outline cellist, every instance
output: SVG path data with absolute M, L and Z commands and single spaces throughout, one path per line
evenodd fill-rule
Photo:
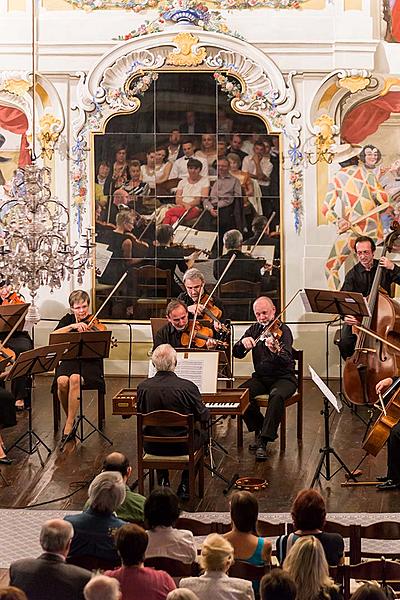
M 63 409 L 66 415 L 66 419 L 61 440 L 61 446 L 75 438 L 75 431 L 74 424 L 79 406 L 80 383 L 79 379 L 80 373 L 84 382 L 105 392 L 105 385 L 103 365 L 103 359 L 85 359 L 79 360 L 65 360 L 60 362 L 56 369 L 52 392 L 56 390 Z M 69 297 L 69 305 L 72 312 L 68 313 L 62 317 L 55 329 L 56 333 L 84 332 L 88 330 L 88 323 L 91 317 L 90 312 L 90 298 L 87 292 L 82 290 L 74 290 Z
M 343 291 L 358 292 L 362 293 L 364 297 L 369 296 L 378 264 L 384 267 L 381 280 L 381 287 L 389 293 L 392 283 L 400 283 L 400 267 L 396 265 L 389 259 L 385 256 L 381 257 L 379 261 L 374 258 L 374 253 L 376 248 L 374 240 L 367 236 L 360 236 L 355 240 L 354 249 L 357 256 L 358 262 L 347 274 L 341 289 Z M 345 324 L 342 330 L 341 338 L 338 345 L 342 358 L 345 359 L 353 355 L 356 345 L 357 337 L 352 331 L 352 326 L 360 324 L 359 320 L 353 316 L 345 316 L 344 320 Z
M 380 482 L 377 486 L 377 489 L 381 491 L 399 489 L 400 487 L 400 421 L 391 429 L 387 445 L 387 474 L 384 476 L 379 476 L 375 479 Z M 376 389 L 377 394 L 381 393 L 394 383 L 396 378 L 391 378 L 389 377 L 377 382 Z

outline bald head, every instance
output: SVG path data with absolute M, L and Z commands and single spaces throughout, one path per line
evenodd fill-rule
M 95 575 L 86 585 L 84 588 L 83 593 L 85 600 L 120 600 L 121 596 L 119 580 L 103 575 Z
M 43 550 L 47 552 L 62 554 L 67 556 L 70 543 L 74 533 L 72 525 L 68 522 L 61 519 L 52 519 L 45 522 L 41 528 L 40 537 L 40 543 Z
M 263 323 L 267 323 L 273 320 L 275 316 L 276 310 L 274 305 L 271 299 L 267 297 L 263 296 L 256 299 L 253 304 L 253 310 L 256 318 L 258 322 Z
M 121 473 L 121 474 L 125 482 L 129 477 L 132 470 L 127 457 L 123 453 L 117 452 L 113 452 L 106 456 L 104 460 L 102 470 L 105 471 L 113 471 Z

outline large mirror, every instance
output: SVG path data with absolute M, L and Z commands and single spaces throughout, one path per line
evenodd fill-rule
M 238 254 L 214 295 L 216 303 L 223 308 L 223 317 L 241 321 L 252 320 L 251 304 L 256 295 L 267 294 L 280 306 L 280 266 L 281 254 L 280 231 L 280 161 L 279 136 L 269 134 L 263 121 L 255 116 L 238 114 L 231 109 L 229 97 L 210 72 L 192 73 L 159 71 L 154 77 L 148 76 L 144 83 L 148 88 L 141 98 L 140 108 L 134 113 L 116 115 L 109 119 L 103 133 L 94 135 L 95 192 L 97 247 L 96 307 L 101 303 L 123 272 L 128 271 L 128 276 L 115 298 L 104 310 L 102 317 L 141 320 L 164 315 L 167 301 L 181 293 L 184 272 L 193 266 L 204 273 L 207 291 L 211 291 L 233 252 Z M 127 87 L 137 91 L 138 79 L 132 79 Z

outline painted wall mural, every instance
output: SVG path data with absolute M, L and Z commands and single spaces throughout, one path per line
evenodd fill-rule
M 205 0 L 201 3 L 193 0 L 174 0 L 170 1 L 166 0 L 66 0 L 76 8 L 90 11 L 106 9 L 125 9 L 140 12 L 157 8 L 162 12 L 165 12 L 172 8 L 178 8 L 182 9 L 199 7 L 208 10 L 209 8 L 228 9 L 272 8 L 273 9 L 297 9 L 308 0 Z
M 385 40 L 389 42 L 400 42 L 400 0 L 383 0 L 384 19 L 387 24 L 387 29 L 385 37 Z

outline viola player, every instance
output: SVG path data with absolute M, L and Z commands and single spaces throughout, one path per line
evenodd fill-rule
M 283 323 L 280 328 L 281 332 L 278 345 L 276 340 L 273 336 L 257 340 L 268 324 L 272 323 L 275 318 L 276 309 L 271 299 L 267 297 L 259 297 L 253 304 L 253 309 L 257 322 L 249 327 L 241 338 L 233 347 L 233 356 L 239 359 L 244 358 L 251 349 L 254 367 L 254 372 L 251 378 L 239 387 L 249 388 L 250 404 L 243 417 L 249 431 L 255 431 L 255 444 L 250 444 L 249 449 L 256 451 L 256 459 L 262 461 L 267 459 L 266 448 L 267 444 L 275 440 L 277 436 L 277 432 L 283 413 L 285 400 L 295 393 L 297 386 L 297 380 L 295 374 L 295 364 L 292 354 L 293 337 L 289 327 Z M 264 418 L 256 399 L 256 395 L 269 394 L 268 405 Z
M 76 433 L 74 425 L 79 406 L 80 383 L 79 378 L 81 374 L 83 382 L 101 390 L 105 391 L 103 359 L 89 359 L 77 360 L 62 360 L 56 369 L 52 390 L 56 390 L 63 410 L 66 415 L 66 419 L 61 440 L 61 446 L 75 438 Z M 84 332 L 88 330 L 88 324 L 90 320 L 90 298 L 86 291 L 76 290 L 69 295 L 69 304 L 71 311 L 62 317 L 55 329 L 56 333 Z
M 400 483 L 400 421 L 391 429 L 387 445 L 387 474 L 384 476 L 379 476 L 375 479 L 380 482 L 377 486 L 377 489 L 381 491 L 400 489 Z M 385 378 L 377 383 L 376 388 L 377 394 L 380 394 L 393 384 L 396 378 Z

